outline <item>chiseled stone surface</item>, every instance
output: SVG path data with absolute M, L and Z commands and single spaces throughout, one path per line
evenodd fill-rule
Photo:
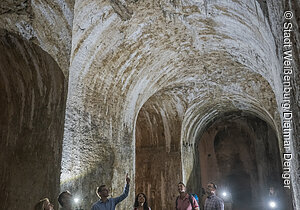
M 285 11 L 292 11 L 294 15 L 294 18 L 292 18 L 291 22 L 293 26 L 291 40 L 293 44 L 292 53 L 293 51 L 293 60 L 292 69 L 293 67 L 292 87 L 291 106 L 293 114 L 293 140 L 294 138 L 293 145 L 293 149 L 292 151 L 294 155 L 292 163 L 292 168 L 297 170 L 292 170 L 293 182 L 293 189 L 292 189 L 294 200 L 294 209 L 300 208 L 300 200 L 296 198 L 299 197 L 300 193 L 300 143 L 299 139 L 300 135 L 300 79 L 300 56 L 299 58 L 300 50 L 300 21 L 299 17 L 300 9 L 300 2 L 292 0 L 284 0 L 285 6 Z
M 74 0 L 55 0 L 51 1 L 43 0 L 3 0 L 0 4 L 0 28 L 6 29 L 10 32 L 20 35 L 26 39 L 31 41 L 39 46 L 53 57 L 63 71 L 66 78 L 68 78 L 69 62 L 70 58 L 72 31 Z
M 1 150 L 0 155 L 0 191 L 1 209 L 33 209 L 38 200 L 44 197 L 48 197 L 52 201 L 56 200 L 59 189 L 59 181 L 65 107 L 65 78 L 60 68 L 50 55 L 46 53 L 39 47 L 32 43 L 6 31 L 0 30 L 0 111 L 0 134 L 1 138 L 0 145 Z M 58 207 L 55 201 L 55 208 Z
M 280 75 L 282 70 L 279 46 L 281 29 L 277 24 L 280 20 L 275 16 L 282 12 L 283 5 L 261 1 L 194 1 L 186 0 L 170 1 L 166 0 L 148 1 L 75 1 L 70 74 L 65 129 L 62 175 L 63 187 L 73 189 L 83 195 L 85 209 L 96 199 L 94 192 L 95 186 L 105 183 L 113 188 L 113 195 L 120 193 L 124 184 L 124 176 L 127 171 L 134 180 L 139 160 L 135 160 L 135 137 L 144 138 L 147 143 L 147 137 L 139 134 L 135 136 L 136 128 L 143 129 L 143 126 L 136 124 L 139 111 L 143 109 L 150 113 L 156 108 L 148 104 L 159 104 L 160 112 L 156 111 L 156 118 L 161 118 L 160 125 L 172 124 L 172 118 L 164 117 L 161 112 L 167 116 L 178 109 L 182 110 L 178 117 L 182 123 L 180 136 L 176 135 L 175 143 L 183 142 L 191 147 L 180 146 L 181 169 L 177 178 L 182 178 L 185 183 L 189 180 L 194 167 L 194 147 L 196 139 L 201 135 L 210 122 L 227 112 L 240 111 L 248 112 L 266 121 L 277 133 L 281 148 L 281 126 L 280 105 L 282 98 L 282 87 Z M 128 198 L 120 205 L 120 209 L 125 209 L 133 204 L 133 190 Z M 164 127 L 164 137 L 161 141 L 170 142 L 170 131 Z M 163 150 L 168 153 L 169 147 L 167 142 Z M 169 209 L 172 204 L 169 199 L 166 205 Z M 162 175 L 161 183 L 166 184 Z
M 135 193 L 143 192 L 149 197 L 149 204 L 152 209 L 169 209 L 173 207 L 178 194 L 177 189 L 177 184 L 182 178 L 181 171 L 180 138 L 182 119 L 182 112 L 185 106 L 183 100 L 178 100 L 174 101 L 174 96 L 165 95 L 164 100 L 150 99 L 141 109 L 136 124 L 136 158 L 136 170 L 135 174 L 136 178 L 135 182 L 136 186 Z
M 1 98 L 0 102 L 1 110 L 1 144 L 0 148 L 1 172 L 1 209 L 32 209 L 39 199 L 48 196 L 58 209 L 58 205 L 56 201 L 59 190 L 62 145 L 69 64 L 70 58 L 74 1 L 64 1 L 22 0 L 2 0 L 0 4 L 0 43 L 1 53 L 0 72 Z
M 199 163 L 199 167 L 194 169 L 200 171 L 201 175 L 201 182 L 204 184 L 212 180 L 216 181 L 219 187 L 219 192 L 225 190 L 230 192 L 236 209 L 266 209 L 259 205 L 265 204 L 266 190 L 272 185 L 275 189 L 280 198 L 281 205 L 288 209 L 292 209 L 292 204 L 290 199 L 285 198 L 284 191 L 281 180 L 281 164 L 279 150 L 276 133 L 267 123 L 257 117 L 253 117 L 247 113 L 240 112 L 228 113 L 214 121 L 210 127 L 206 130 L 199 141 Z M 192 183 L 194 186 L 195 180 Z
M 5 141 L 1 141 L 6 151 L 0 154 L 1 160 L 9 160 L 20 152 L 20 164 L 7 162 L 2 172 L 4 197 L 6 209 L 14 209 L 25 201 L 9 196 L 6 192 L 24 188 L 29 189 L 31 174 L 41 170 L 42 174 L 34 185 L 36 189 L 27 205 L 29 210 L 39 197 L 46 196 L 54 200 L 58 192 L 59 177 L 58 170 L 62 154 L 61 171 L 61 190 L 68 189 L 82 198 L 82 207 L 87 210 L 96 199 L 95 188 L 104 183 L 113 188 L 112 195 L 116 196 L 122 192 L 127 171 L 132 180 L 130 196 L 119 205 L 119 209 L 128 209 L 132 207 L 135 191 L 146 191 L 154 209 L 173 207 L 178 179 L 190 184 L 201 184 L 195 178 L 198 165 L 196 145 L 207 128 L 216 120 L 227 113 L 240 112 L 258 117 L 264 121 L 276 132 L 279 148 L 282 153 L 282 86 L 282 13 L 290 8 L 294 13 L 294 69 L 292 102 L 294 130 L 294 141 L 300 136 L 299 121 L 299 49 L 299 2 L 294 0 L 268 1 L 235 0 L 231 1 L 213 0 L 57 0 L 52 1 L 40 0 L 22 1 L 3 0 L 0 4 L 0 28 L 5 29 L 1 34 L 1 82 L 1 104 L 4 120 L 1 128 L 5 133 Z M 300 209 L 299 198 L 299 144 L 292 147 L 295 155 L 292 174 L 294 199 L 294 209 Z M 25 187 L 10 179 L 23 180 L 18 176 L 24 172 Z M 25 139 L 30 143 L 18 144 L 23 133 L 28 135 Z M 16 85 L 17 90 L 12 99 L 8 96 Z M 28 73 L 24 76 L 18 73 L 23 67 Z M 11 124 L 15 117 L 20 127 Z M 43 159 L 43 153 L 50 155 L 49 159 Z M 64 138 L 62 128 L 65 113 Z M 32 170 L 26 165 L 32 160 Z M 66 103 L 66 88 L 68 88 L 68 98 Z M 155 156 L 146 156 L 152 151 Z M 9 144 L 14 144 L 11 152 Z M 149 171 L 148 176 L 140 176 Z M 34 73 L 41 77 L 33 78 Z M 51 167 L 56 169 L 49 174 Z M 43 91 L 52 95 L 48 97 Z M 35 92 L 39 92 L 40 99 Z M 161 201 L 155 202 L 160 197 Z

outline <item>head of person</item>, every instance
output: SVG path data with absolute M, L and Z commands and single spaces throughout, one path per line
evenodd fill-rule
M 65 192 L 61 192 L 58 197 L 58 201 L 61 206 L 64 207 L 71 207 L 72 205 L 72 194 L 68 191 L 63 191 Z
M 186 187 L 184 183 L 183 182 L 179 182 L 178 185 L 178 192 L 181 193 L 185 193 L 186 191 Z
M 274 195 L 276 194 L 275 188 L 272 186 L 269 188 L 269 195 L 273 196 Z
M 96 193 L 99 198 L 107 198 L 109 195 L 109 190 L 106 185 L 101 185 L 101 186 L 97 188 Z
M 143 206 L 143 209 L 148 210 L 148 206 L 147 199 L 146 195 L 143 193 L 138 193 L 135 199 L 134 207 Z
M 54 208 L 53 204 L 51 204 L 48 198 L 43 198 L 45 199 L 41 199 L 35 206 L 35 210 L 54 210 Z
M 208 196 L 216 194 L 217 186 L 215 183 L 211 182 L 210 181 L 207 185 L 206 190 L 206 192 Z

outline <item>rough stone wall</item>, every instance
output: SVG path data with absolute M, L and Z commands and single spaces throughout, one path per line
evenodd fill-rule
M 131 176 L 132 183 L 130 196 L 120 205 L 119 209 L 127 209 L 132 206 L 135 186 L 136 158 L 135 149 L 137 141 L 148 143 L 148 138 L 143 134 L 134 135 L 143 127 L 136 126 L 140 110 L 146 108 L 146 112 L 141 112 L 141 116 L 147 112 L 152 113 L 158 103 L 166 117 L 157 114 L 155 118 L 163 120 L 164 134 L 169 132 L 164 129 L 176 119 L 177 132 L 164 137 L 167 155 L 173 140 L 180 145 L 177 152 L 181 158 L 181 172 L 175 176 L 182 178 L 191 187 L 201 184 L 196 178 L 200 175 L 194 170 L 199 164 L 196 154 L 196 143 L 210 123 L 226 113 L 234 111 L 243 111 L 259 117 L 265 121 L 276 131 L 282 153 L 281 119 L 282 83 L 281 79 L 282 67 L 282 14 L 284 9 L 292 9 L 296 17 L 292 20 L 295 27 L 294 40 L 294 69 L 299 69 L 299 15 L 299 1 L 293 0 L 280 1 L 262 0 L 253 1 L 245 0 L 226 1 L 220 0 L 127 0 L 92 0 L 62 1 L 31 0 L 15 1 L 5 0 L 0 2 L 0 27 L 29 41 L 17 41 L 24 51 L 3 54 L 3 71 L 8 66 L 6 57 L 11 54 L 12 63 L 25 56 L 19 53 L 39 46 L 42 50 L 32 56 L 32 60 L 43 60 L 46 52 L 55 60 L 65 77 L 61 81 L 61 75 L 51 76 L 53 72 L 47 69 L 47 65 L 36 66 L 28 68 L 28 72 L 39 69 L 49 81 L 49 87 L 57 87 L 50 78 L 57 78 L 66 90 L 68 78 L 69 84 L 62 159 L 62 189 L 67 188 L 82 197 L 84 209 L 89 209 L 92 203 L 97 200 L 94 192 L 96 187 L 104 182 L 113 188 L 112 196 L 122 192 L 126 171 Z M 298 126 L 299 118 L 299 71 L 295 71 L 293 79 L 294 154 L 300 151 L 296 141 L 300 135 Z M 299 156 L 293 159 L 293 165 L 298 171 L 293 171 L 294 209 L 299 208 L 299 168 Z M 56 127 L 60 128 L 63 118 L 61 114 L 64 104 L 61 98 L 53 112 L 59 112 Z M 44 184 L 54 190 L 50 192 L 52 199 L 58 175 L 52 174 L 56 179 Z M 3 37 L 3 50 L 15 45 Z M 49 161 L 49 165 L 59 163 L 60 153 Z M 6 108 L 8 99 L 4 93 L 0 103 Z M 39 121 L 41 126 L 55 119 L 54 115 L 49 119 Z M 16 101 L 15 112 L 22 110 L 22 104 Z M 61 133 L 57 132 L 55 147 L 59 148 L 59 140 Z M 35 110 L 35 106 L 29 104 L 25 110 Z M 6 152 L 1 154 L 1 158 L 11 157 Z M 40 135 L 45 135 L 43 128 L 36 132 Z M 1 189 L 7 188 L 6 182 L 1 182 Z M 22 119 L 27 119 L 28 115 L 19 113 Z M 37 109 L 36 119 L 43 116 Z M 20 67 L 28 64 L 21 59 Z M 48 110 L 48 103 L 40 105 Z M 40 84 L 41 80 L 37 79 L 33 85 Z M 176 158 L 171 157 L 169 162 L 175 162 Z M 32 94 L 26 92 L 29 98 L 34 98 Z M 10 116 L 3 126 L 11 121 Z M 10 176 L 4 173 L 5 181 Z M 45 97 L 46 102 L 53 101 Z M 3 166 L 6 172 L 8 166 Z M 18 81 L 18 85 L 24 84 Z
M 270 24 L 272 15 L 266 15 L 268 5 L 255 1 L 190 1 L 185 0 L 171 1 L 164 0 L 150 1 L 75 1 L 69 91 L 66 117 L 62 171 L 63 186 L 85 195 L 83 199 L 86 209 L 97 199 L 93 192 L 97 185 L 104 183 L 112 186 L 114 195 L 119 194 L 124 184 L 124 176 L 127 171 L 134 180 L 135 165 L 135 126 L 139 110 L 152 95 L 162 102 L 166 95 L 171 95 L 166 101 L 179 101 L 184 104 L 181 134 L 182 179 L 186 182 L 193 176 L 195 149 L 195 141 L 209 122 L 226 112 L 243 110 L 260 117 L 270 124 L 280 136 L 280 113 L 279 108 L 282 96 L 280 73 L 281 65 L 278 59 L 277 36 L 276 24 Z M 129 197 L 120 206 L 121 210 L 133 204 L 133 189 Z
M 265 209 L 263 205 L 265 205 L 264 200 L 269 187 L 273 186 L 280 197 L 283 209 L 291 209 L 292 205 L 289 192 L 285 192 L 281 183 L 281 165 L 278 141 L 276 136 L 276 132 L 260 119 L 243 113 L 233 113 L 227 114 L 220 118 L 209 127 L 202 136 L 199 142 L 199 156 L 201 169 L 199 168 L 196 170 L 201 170 L 201 181 L 204 185 L 210 181 L 218 183 L 219 193 L 226 190 L 232 193 L 233 205 L 233 209 Z
M 68 78 L 68 74 L 70 59 L 72 32 L 73 14 L 74 0 L 56 0 L 52 1 L 42 0 L 3 0 L 0 4 L 0 28 L 8 30 L 9 32 L 17 34 L 34 43 L 39 46 L 53 57 L 63 71 L 66 78 Z
M 1 150 L 0 155 L 0 191 L 1 209 L 8 209 L 12 210 L 17 209 L 33 209 L 35 204 L 43 197 L 47 197 L 54 201 L 59 191 L 59 181 L 65 107 L 65 78 L 60 68 L 50 55 L 37 46 L 16 35 L 0 30 L 0 131 L 0 146 Z
M 56 200 L 59 190 L 63 129 L 65 114 L 65 105 L 67 92 L 68 76 L 71 46 L 73 13 L 73 1 L 61 1 L 19 0 L 15 1 L 3 0 L 0 4 L 1 58 L 0 67 L 1 75 L 0 79 L 1 89 L 1 150 L 0 154 L 1 182 L 1 209 L 17 209 L 21 207 L 25 209 L 33 209 L 34 204 L 43 197 L 47 197 L 58 207 Z
M 180 134 L 183 114 L 182 111 L 183 105 L 174 100 L 167 100 L 168 96 L 165 96 L 163 99 L 153 96 L 144 104 L 139 113 L 136 125 L 136 170 L 135 174 L 136 194 L 140 192 L 144 192 L 152 209 L 170 209 L 174 208 L 174 202 L 177 196 L 177 183 L 182 180 L 181 158 L 180 145 Z
M 292 11 L 294 16 L 289 22 L 293 24 L 291 40 L 293 44 L 292 48 L 293 56 L 293 61 L 292 66 L 293 70 L 292 79 L 292 91 L 291 104 L 293 116 L 293 147 L 292 151 L 294 155 L 293 160 L 292 168 L 295 169 L 292 173 L 293 179 L 293 188 L 292 190 L 294 209 L 300 208 L 300 202 L 299 198 L 300 194 L 300 143 L 299 139 L 300 135 L 300 92 L 300 57 L 299 59 L 300 49 L 300 2 L 296 0 L 288 0 L 284 2 L 284 11 Z

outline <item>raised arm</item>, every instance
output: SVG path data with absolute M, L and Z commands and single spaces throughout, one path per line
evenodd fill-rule
M 126 183 L 123 193 L 118 197 L 114 198 L 115 202 L 115 206 L 116 205 L 120 202 L 124 200 L 128 195 L 129 194 L 129 190 L 130 178 L 128 176 L 128 172 L 126 175 Z

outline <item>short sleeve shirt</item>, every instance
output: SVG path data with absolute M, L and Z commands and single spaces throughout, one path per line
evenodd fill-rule
M 194 206 L 194 208 L 200 207 L 199 206 L 196 200 L 193 196 L 191 196 L 192 198 L 193 207 L 192 207 L 189 197 L 191 195 L 187 194 L 186 195 L 182 200 L 180 197 L 178 197 L 177 202 L 177 210 L 192 210 Z

